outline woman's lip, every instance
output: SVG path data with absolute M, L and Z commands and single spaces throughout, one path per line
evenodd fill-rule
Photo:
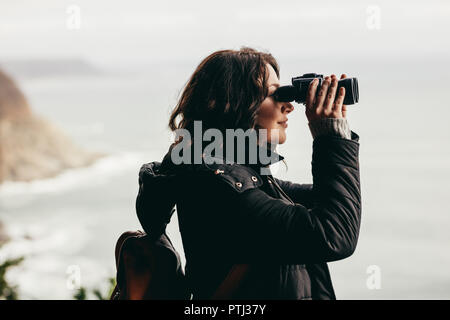
M 287 120 L 282 122 L 277 122 L 285 128 L 289 127 L 288 126 Z

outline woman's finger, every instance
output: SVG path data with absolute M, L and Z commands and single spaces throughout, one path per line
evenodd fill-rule
M 325 98 L 327 94 L 330 83 L 330 78 L 327 76 L 323 82 L 316 99 L 315 107 L 317 111 L 317 113 L 321 113 L 323 108 L 323 104 L 325 100 Z
M 331 76 L 331 83 L 325 98 L 323 109 L 327 111 L 328 115 L 332 111 L 336 95 L 337 88 L 338 82 L 337 84 L 338 81 L 335 75 L 333 73 Z
M 338 115 L 342 115 L 342 117 L 345 117 L 342 111 L 344 98 L 345 96 L 345 89 L 344 87 L 340 87 L 338 92 L 338 96 L 334 104 L 333 109 L 334 113 L 335 113 Z
M 310 82 L 307 94 L 306 101 L 306 107 L 312 110 L 314 107 L 314 103 L 317 87 L 318 81 L 319 80 L 315 79 L 314 80 Z
M 346 105 L 342 105 L 342 115 L 345 119 L 346 118 L 347 110 L 347 106 Z
M 347 111 L 347 107 L 346 105 L 342 105 L 342 114 L 345 119 L 346 117 Z M 346 74 L 341 74 L 340 80 L 341 79 L 345 79 L 347 77 Z M 344 94 L 345 96 L 345 93 Z

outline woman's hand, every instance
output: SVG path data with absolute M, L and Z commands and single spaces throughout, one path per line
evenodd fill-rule
M 310 122 L 314 120 L 325 118 L 345 118 L 346 116 L 347 109 L 343 102 L 345 95 L 345 88 L 341 87 L 338 93 L 337 91 L 338 78 L 332 73 L 331 77 L 327 76 L 324 80 L 316 98 L 316 93 L 318 82 L 317 78 L 311 82 L 307 93 L 305 113 L 306 116 Z M 342 74 L 340 79 L 346 78 L 346 74 Z

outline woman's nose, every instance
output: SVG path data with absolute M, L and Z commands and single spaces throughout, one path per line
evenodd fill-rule
M 294 106 L 289 102 L 282 104 L 282 109 L 280 110 L 284 113 L 289 113 L 293 111 L 294 110 Z

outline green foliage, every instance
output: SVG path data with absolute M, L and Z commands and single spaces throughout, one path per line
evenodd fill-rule
M 84 287 L 82 287 L 77 290 L 77 291 L 74 295 L 74 299 L 79 300 L 86 300 L 87 295 L 86 290 Z
M 88 299 L 88 296 L 89 292 L 97 299 L 100 300 L 109 300 L 112 293 L 116 285 L 116 281 L 115 277 L 110 277 L 109 279 L 108 277 L 109 286 L 108 290 L 104 293 L 98 288 L 95 288 L 89 291 L 87 291 L 89 290 L 84 287 L 79 288 L 77 292 L 74 295 L 74 299 L 79 300 L 84 300 Z
M 19 258 L 9 259 L 5 260 L 4 262 L 0 264 L 0 300 L 17 300 L 18 298 L 17 286 L 10 285 L 6 279 L 6 275 L 8 270 L 13 267 L 19 265 L 24 259 L 24 257 L 17 257 Z M 112 293 L 116 285 L 116 281 L 115 277 L 111 277 L 107 279 L 109 284 L 107 292 L 102 292 L 102 290 L 95 288 L 90 291 L 83 287 L 79 288 L 73 296 L 74 299 L 79 300 L 84 300 L 88 299 L 88 295 L 91 294 L 98 300 L 109 300 Z M 5 241 L 0 242 L 0 247 L 7 242 Z
M 24 257 L 20 257 L 13 259 L 9 259 L 4 262 L 0 265 L 0 300 L 16 300 L 18 299 L 17 286 L 14 286 L 8 283 L 6 279 L 6 274 L 7 272 L 11 267 L 19 265 L 24 259 Z

